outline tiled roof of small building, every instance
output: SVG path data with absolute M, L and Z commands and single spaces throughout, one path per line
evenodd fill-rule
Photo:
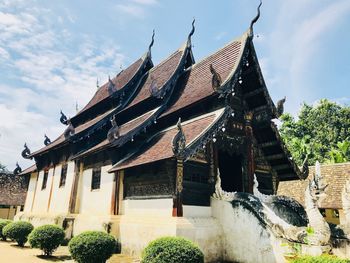
M 350 162 L 345 163 L 335 164 L 325 164 L 321 165 L 321 174 L 324 179 L 324 183 L 329 185 L 325 190 L 326 196 L 320 204 L 319 208 L 330 208 L 337 209 L 342 208 L 341 194 L 343 190 L 346 180 L 350 180 Z M 304 180 L 300 180 L 281 182 L 279 184 L 278 191 L 278 195 L 284 195 L 292 197 L 302 204 L 304 204 L 304 200 L 305 190 L 308 184 L 309 180 L 308 179 Z M 310 175 L 314 175 L 315 171 L 315 167 L 313 165 L 310 169 Z
M 7 173 L 0 173 L 0 205 L 24 205 L 27 190 L 29 181 L 29 177 L 27 176 L 16 175 Z

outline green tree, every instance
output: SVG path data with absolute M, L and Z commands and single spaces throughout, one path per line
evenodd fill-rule
M 321 162 L 342 162 L 350 160 L 350 107 L 339 105 L 326 99 L 322 99 L 317 105 L 313 106 L 304 103 L 301 108 L 298 118 L 296 119 L 291 115 L 287 113 L 281 116 L 282 124 L 280 128 L 280 132 L 283 139 L 290 151 L 297 164 L 301 164 L 307 154 L 309 158 L 309 163 L 313 164 L 318 160 Z

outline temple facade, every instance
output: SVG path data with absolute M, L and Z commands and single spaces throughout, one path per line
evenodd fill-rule
M 222 230 L 211 204 L 216 182 L 220 175 L 222 189 L 227 192 L 253 192 L 254 173 L 259 183 L 259 190 L 265 194 L 276 194 L 279 182 L 305 178 L 307 174 L 306 166 L 301 169 L 294 163 L 272 120 L 282 115 L 285 98 L 275 104 L 272 100 L 265 84 L 253 43 L 253 23 L 257 20 L 257 16 L 247 31 L 214 53 L 196 62 L 193 55 L 191 38 L 195 30 L 193 20 L 192 29 L 184 43 L 158 65 L 153 65 L 151 53 L 153 38 L 145 54 L 98 89 L 93 97 L 83 109 L 69 120 L 62 112 L 60 120 L 65 127 L 63 134 L 51 142 L 49 138 L 45 138 L 45 147 L 32 153 L 26 145 L 21 156 L 35 160 L 35 165 L 22 172 L 31 176 L 24 211 L 16 217 L 21 220 L 29 220 L 35 225 L 54 223 L 62 225 L 66 230 L 67 238 L 86 230 L 104 230 L 116 236 L 120 241 L 124 252 L 137 255 L 148 242 L 160 236 L 169 235 L 185 236 L 197 242 L 204 251 L 207 261 L 222 258 L 223 248 L 220 236 Z

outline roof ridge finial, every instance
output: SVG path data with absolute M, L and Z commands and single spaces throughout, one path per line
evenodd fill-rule
M 262 0 L 260 0 L 260 2 L 257 8 L 257 14 L 253 19 L 250 24 L 250 35 L 252 38 L 254 34 L 253 33 L 253 26 L 258 20 L 260 16 L 260 8 L 262 4 Z
M 151 56 L 151 49 L 154 43 L 155 29 L 153 29 L 153 31 L 151 41 L 149 45 L 148 52 L 149 56 Z
M 192 28 L 188 36 L 188 45 L 190 48 L 191 44 L 191 38 L 195 31 L 195 18 L 193 18 L 192 24 Z

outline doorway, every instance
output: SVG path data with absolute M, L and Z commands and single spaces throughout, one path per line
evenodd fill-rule
M 221 181 L 221 186 L 224 191 L 231 192 L 243 192 L 243 187 L 242 164 L 242 156 L 234 153 L 229 153 L 225 151 L 219 150 L 218 153 L 218 164 L 220 173 Z

